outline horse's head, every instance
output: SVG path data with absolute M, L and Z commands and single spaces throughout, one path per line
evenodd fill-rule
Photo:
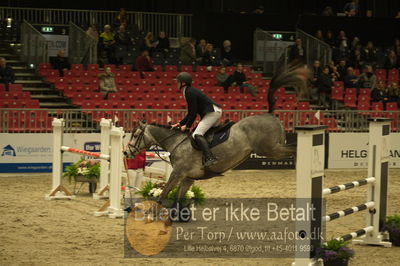
M 132 158 L 134 157 L 141 152 L 144 151 L 149 148 L 153 145 L 157 144 L 156 143 L 153 138 L 149 133 L 148 129 L 148 125 L 145 121 L 141 121 L 139 122 L 139 126 L 132 134 L 131 139 L 128 144 L 127 147 L 125 154 L 128 157 Z

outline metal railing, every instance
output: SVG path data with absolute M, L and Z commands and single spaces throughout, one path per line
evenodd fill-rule
M 53 109 L 6 109 L 0 109 L 0 133 L 47 133 L 52 131 L 51 122 L 54 117 L 62 118 L 66 121 L 65 132 L 72 133 L 88 133 L 100 131 L 99 122 L 103 117 L 112 119 L 120 126 L 124 127 L 124 131 L 131 132 L 137 125 L 138 121 L 144 119 L 149 122 L 161 124 L 174 123 L 179 122 L 186 114 L 187 110 L 173 110 L 137 109 L 133 110 L 121 109 L 61 109 L 57 110 Z M 301 111 L 297 110 L 276 110 L 275 114 L 281 121 L 283 126 L 287 132 L 295 132 L 295 127 L 308 124 L 312 125 L 327 124 L 329 132 L 368 132 L 369 128 L 368 118 L 372 116 L 375 117 L 379 116 L 392 118 L 392 132 L 399 132 L 400 111 L 367 111 L 345 110 L 326 110 L 322 111 L 310 110 Z M 233 121 L 238 121 L 249 116 L 268 112 L 264 110 L 224 110 L 221 120 L 229 119 Z
M 69 56 L 68 56 L 71 63 L 88 65 L 87 64 L 97 64 L 97 41 L 90 36 L 81 28 L 72 22 L 69 22 L 69 47 L 68 52 Z
M 306 52 L 306 61 L 307 65 L 311 65 L 315 59 L 320 61 L 322 66 L 327 65 L 332 59 L 332 50 L 330 46 L 324 42 L 305 32 L 299 29 L 296 29 L 296 37 L 301 39 L 302 41 L 302 46 L 305 48 Z
M 114 11 L 92 10 L 55 9 L 31 8 L 7 7 L 0 7 L 0 19 L 11 18 L 14 20 L 21 21 L 25 20 L 35 24 L 62 24 L 66 25 L 71 21 L 80 26 L 86 27 L 91 24 L 95 24 L 101 28 L 106 24 L 113 24 L 116 20 L 118 12 Z M 136 24 L 141 30 L 156 33 L 164 29 L 170 37 L 192 36 L 191 28 L 192 14 L 175 14 L 163 13 L 141 12 L 136 12 L 128 11 L 127 16 L 129 24 Z
M 46 38 L 30 24 L 26 21 L 23 21 L 21 28 L 21 45 L 22 43 L 21 60 L 24 62 L 28 62 L 32 64 L 37 65 L 40 63 L 48 62 L 49 58 L 48 57 L 48 44 Z
M 288 46 L 290 43 L 279 40 L 273 37 L 273 35 L 266 31 L 260 29 L 256 29 L 254 33 L 253 61 L 253 66 L 259 66 L 263 67 L 263 72 L 271 75 L 275 73 L 279 65 L 282 64 L 286 67 L 288 60 Z

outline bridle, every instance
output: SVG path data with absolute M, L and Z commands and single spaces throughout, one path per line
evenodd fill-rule
M 140 153 L 141 149 L 139 147 L 142 140 L 145 148 L 146 147 L 147 147 L 145 140 L 145 130 L 147 126 L 147 123 L 143 128 L 141 127 L 139 128 L 141 131 L 139 135 L 136 139 L 134 143 L 135 144 L 128 144 L 128 147 L 131 153 Z M 159 141 L 157 141 L 159 145 L 157 145 L 158 147 L 162 146 L 163 142 L 164 142 L 168 139 L 174 136 L 179 132 L 175 131 L 174 133 L 166 137 Z M 159 150 L 155 150 L 155 152 L 160 159 L 165 162 L 169 164 L 171 164 L 170 162 L 166 160 L 161 157 L 160 152 L 161 150 L 157 149 Z M 177 144 L 170 152 L 170 154 L 181 144 L 188 138 L 185 138 Z M 131 135 L 131 140 L 129 141 L 132 141 L 134 134 Z M 134 150 L 134 152 L 132 152 L 132 147 Z

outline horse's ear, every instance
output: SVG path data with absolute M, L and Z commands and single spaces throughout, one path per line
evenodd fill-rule
M 146 121 L 145 120 L 141 120 L 139 123 L 139 126 L 142 130 L 146 125 Z

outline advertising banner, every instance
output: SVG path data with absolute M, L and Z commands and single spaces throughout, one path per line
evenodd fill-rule
M 44 34 L 43 34 L 43 36 L 47 39 L 48 43 L 48 56 L 57 56 L 58 51 L 62 49 L 65 53 L 65 56 L 68 57 L 68 48 L 69 36 L 67 35 Z
M 329 133 L 329 155 L 328 168 L 367 168 L 368 160 L 368 147 L 369 133 Z M 390 152 L 391 158 L 389 167 L 396 168 L 400 168 L 400 133 L 392 133 L 390 136 Z
M 52 140 L 53 135 L 45 133 L 41 134 L 9 134 L 5 133 L 0 135 L 0 173 L 31 172 L 52 172 L 53 138 Z M 100 134 L 96 133 L 91 134 L 64 134 L 63 141 L 63 145 L 93 152 L 100 152 Z M 64 152 L 63 157 L 64 164 L 68 164 L 79 160 L 81 155 Z

